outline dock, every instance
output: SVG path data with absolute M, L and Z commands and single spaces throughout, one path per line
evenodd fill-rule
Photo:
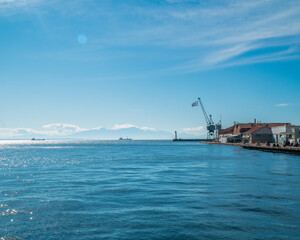
M 272 152 L 290 153 L 299 154 L 300 156 L 300 147 L 286 146 L 272 147 L 274 146 L 264 146 L 246 145 L 241 145 L 244 149 L 255 150 L 267 151 Z
M 175 142 L 210 142 L 214 140 L 206 139 L 182 139 L 180 138 L 176 139 L 176 138 L 172 140 Z
M 275 147 L 271 146 L 267 146 L 266 144 L 258 145 L 251 144 L 235 143 L 222 143 L 214 141 L 199 141 L 202 143 L 206 143 L 220 145 L 228 145 L 241 147 L 245 149 L 252 150 L 256 150 L 272 152 L 283 153 L 288 153 L 293 154 L 300 155 L 300 146 L 286 146 L 280 145 Z

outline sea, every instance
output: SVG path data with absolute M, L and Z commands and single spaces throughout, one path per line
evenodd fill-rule
M 39 239 L 77 239 L 81 240 L 94 239 L 189 239 L 237 239 L 300 239 L 300 156 L 287 154 L 247 150 L 240 147 L 206 144 L 194 142 L 150 141 L 0 141 L 0 240 Z

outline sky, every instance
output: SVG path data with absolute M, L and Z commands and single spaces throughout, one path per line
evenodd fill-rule
M 221 119 L 224 127 L 231 126 L 235 122 L 252 122 L 254 118 L 263 122 L 287 122 L 300 125 L 300 1 L 296 0 L 240 0 L 236 1 L 218 0 L 83 0 L 64 1 L 60 0 L 0 0 L 0 138 L 18 136 L 31 132 L 48 133 L 59 135 L 93 129 L 105 128 L 110 129 L 136 127 L 144 131 L 152 131 L 157 130 L 205 135 L 205 121 L 200 107 L 190 107 L 200 96 L 208 114 L 212 114 L 215 123 Z

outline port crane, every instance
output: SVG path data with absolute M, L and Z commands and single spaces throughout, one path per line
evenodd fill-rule
M 198 98 L 198 100 L 202 109 L 203 113 L 204 116 L 207 124 L 207 139 L 213 139 L 215 138 L 215 134 L 216 126 L 218 127 L 216 128 L 220 128 L 216 125 L 220 125 L 219 124 L 215 125 L 213 119 L 212 120 L 212 115 L 207 115 L 206 111 L 200 98 Z

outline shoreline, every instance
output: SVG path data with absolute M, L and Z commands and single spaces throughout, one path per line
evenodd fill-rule
M 215 145 L 228 145 L 237 146 L 241 146 L 244 144 L 240 143 L 223 143 L 219 142 L 207 141 L 200 141 L 200 143 L 217 144 Z
M 279 144 L 279 147 L 268 146 L 265 144 L 258 145 L 252 144 L 234 143 L 226 143 L 214 142 L 210 142 L 200 141 L 200 143 L 205 143 L 212 144 L 221 145 L 238 146 L 248 150 L 255 150 L 271 152 L 284 153 L 291 154 L 295 154 L 300 155 L 300 146 L 297 147 L 293 146 L 280 146 Z

